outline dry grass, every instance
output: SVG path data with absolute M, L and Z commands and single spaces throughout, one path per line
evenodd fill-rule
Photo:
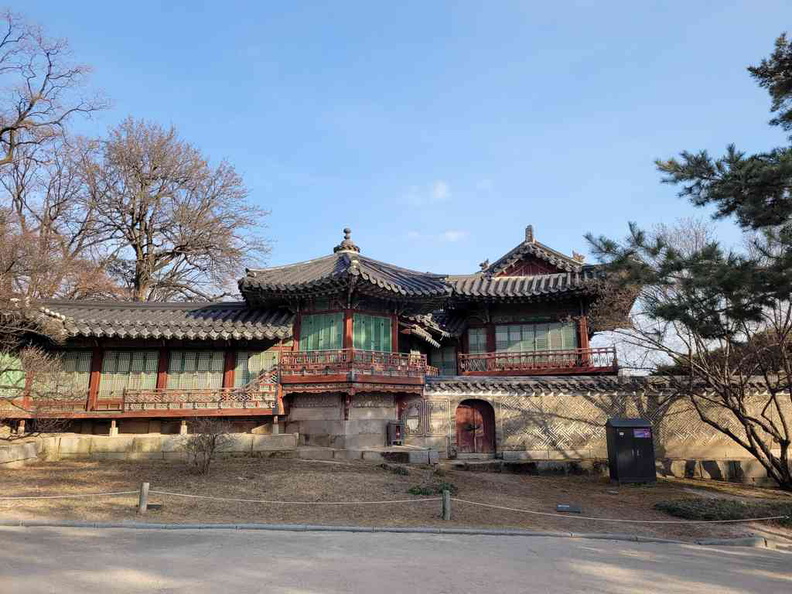
M 457 486 L 459 498 L 516 508 L 553 512 L 557 503 L 580 503 L 586 516 L 643 520 L 669 520 L 674 518 L 653 508 L 656 502 L 690 496 L 678 482 L 662 481 L 655 486 L 613 486 L 601 478 L 576 476 L 552 477 L 472 472 L 410 467 L 408 476 L 396 474 L 371 463 L 306 461 L 286 459 L 227 458 L 217 462 L 206 477 L 189 473 L 183 464 L 151 461 L 79 461 L 41 462 L 18 469 L 0 469 L 0 492 L 7 496 L 66 494 L 135 490 L 143 480 L 151 483 L 151 489 L 218 497 L 288 501 L 360 501 L 410 499 L 417 503 L 347 506 L 314 506 L 211 501 L 152 495 L 151 502 L 164 504 L 161 510 L 150 511 L 145 520 L 157 522 L 245 522 L 356 525 L 506 527 L 539 530 L 585 532 L 618 532 L 683 539 L 750 535 L 751 526 L 630 524 L 536 516 L 454 503 L 452 522 L 441 521 L 439 501 L 420 503 L 425 497 L 410 495 L 407 491 L 413 486 L 448 482 Z M 136 515 L 136 496 L 122 497 L 24 501 L 0 501 L 0 519 L 74 519 L 94 521 L 133 521 L 142 519 Z M 766 497 L 766 490 L 742 488 L 755 496 Z

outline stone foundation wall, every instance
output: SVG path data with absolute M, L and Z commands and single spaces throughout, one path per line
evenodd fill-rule
M 387 422 L 397 419 L 394 395 L 388 394 L 357 394 L 353 396 L 345 420 L 345 394 L 297 394 L 292 397 L 286 428 L 287 433 L 293 431 L 299 433 L 301 445 L 354 449 L 385 446 Z
M 0 467 L 17 467 L 38 460 L 54 461 L 68 459 L 109 459 L 132 460 L 148 459 L 163 460 L 184 460 L 187 456 L 180 447 L 185 437 L 156 434 L 107 436 L 74 434 L 64 434 L 33 439 L 27 442 L 0 447 Z M 295 455 L 299 436 L 295 434 L 267 435 L 241 434 L 232 434 L 232 440 L 220 450 L 220 455 L 235 456 L 249 456 Z

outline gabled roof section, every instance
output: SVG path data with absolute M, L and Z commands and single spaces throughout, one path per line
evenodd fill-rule
M 360 255 L 360 249 L 351 241 L 349 229 L 345 229 L 345 238 L 334 250 L 333 254 L 316 259 L 285 266 L 263 269 L 250 269 L 239 284 L 240 290 L 248 302 L 268 302 L 300 297 L 326 295 L 352 289 L 377 297 L 401 300 L 423 300 L 447 297 L 452 290 L 444 281 L 444 276 L 401 268 Z
M 489 275 L 494 276 L 505 273 L 521 261 L 528 259 L 535 259 L 545 263 L 559 272 L 580 272 L 583 267 L 582 257 L 569 257 L 537 241 L 534 236 L 533 228 L 530 224 L 526 229 L 525 240 L 496 261 L 491 264 L 487 263 L 482 263 L 482 272 Z
M 74 337 L 105 337 L 155 339 L 200 340 L 243 340 L 282 339 L 289 338 L 292 333 L 293 314 L 283 309 L 270 309 L 250 308 L 243 302 L 195 303 L 142 303 L 75 301 L 46 301 L 41 309 L 45 315 L 60 320 L 68 335 Z
M 519 301 L 546 300 L 558 296 L 568 297 L 575 294 L 586 294 L 594 289 L 594 282 L 601 274 L 600 270 L 593 266 L 586 266 L 576 271 L 526 276 L 507 276 L 495 277 L 483 272 L 470 275 L 456 275 L 447 277 L 447 281 L 453 288 L 453 295 L 464 300 L 509 301 Z

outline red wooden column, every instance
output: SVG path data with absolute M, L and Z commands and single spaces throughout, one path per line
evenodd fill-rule
M 104 354 L 104 350 L 98 347 L 93 349 L 91 361 L 89 387 L 86 408 L 88 411 L 96 409 L 97 400 Z
M 164 347 L 159 350 L 158 367 L 156 389 L 162 390 L 167 388 L 168 372 L 170 360 L 170 350 Z
M 236 351 L 230 349 L 225 351 L 223 379 L 222 388 L 233 388 L 235 379 Z
M 392 326 L 391 333 L 392 341 L 391 350 L 395 353 L 399 352 L 399 324 L 398 317 L 395 313 L 392 317 Z
M 581 365 L 587 367 L 590 365 L 591 361 L 589 350 L 590 348 L 588 328 L 587 318 L 584 314 L 578 317 L 578 327 L 579 347 L 582 353 L 581 360 Z
M 22 400 L 21 405 L 25 411 L 29 410 L 31 403 L 31 398 L 30 393 L 32 388 L 34 376 L 34 372 L 29 372 L 25 374 L 25 380 L 22 395 Z
M 495 325 L 490 322 L 486 324 L 486 346 L 487 352 L 492 353 L 496 352 L 496 338 Z M 489 358 L 485 362 L 486 368 L 489 372 L 491 364 L 493 364 L 498 360 Z
M 486 323 L 486 346 L 487 352 L 494 353 L 496 350 L 496 342 L 495 325 L 491 323 Z
M 292 348 L 293 351 L 299 351 L 299 341 L 301 329 L 301 314 L 296 312 L 295 316 L 295 320 L 293 325 Z
M 353 328 L 353 309 L 344 309 L 343 328 L 343 343 L 342 345 L 344 349 L 352 349 L 354 345 Z

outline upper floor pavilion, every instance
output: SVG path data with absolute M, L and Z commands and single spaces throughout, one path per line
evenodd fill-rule
M 43 304 L 42 314 L 60 322 L 65 340 L 60 344 L 69 385 L 86 397 L 79 407 L 87 411 L 114 410 L 144 414 L 149 408 L 182 411 L 186 402 L 211 402 L 235 411 L 277 414 L 280 398 L 295 393 L 338 392 L 350 394 L 366 391 L 421 394 L 428 376 L 585 376 L 618 374 L 615 348 L 591 348 L 593 330 L 588 320 L 591 307 L 601 295 L 603 272 L 598 266 L 586 265 L 580 255 L 567 256 L 536 240 L 529 225 L 522 241 L 496 261 L 483 263 L 475 274 L 458 275 L 418 272 L 366 257 L 345 228 L 343 240 L 326 256 L 285 266 L 248 270 L 238 285 L 243 302 L 134 303 L 54 300 Z

